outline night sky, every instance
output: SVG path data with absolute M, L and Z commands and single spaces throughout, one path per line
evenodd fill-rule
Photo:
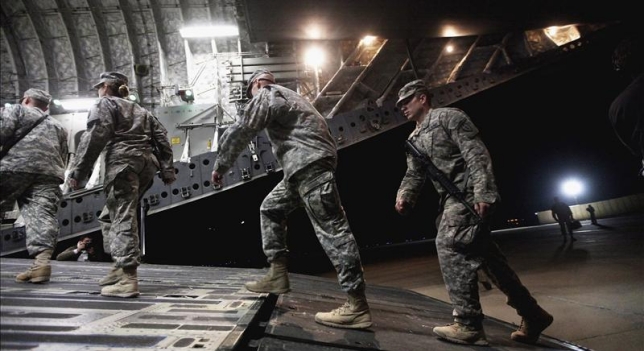
M 611 199 L 644 191 L 644 179 L 636 177 L 641 162 L 617 140 L 608 119 L 608 109 L 613 99 L 630 81 L 613 70 L 611 57 L 615 44 L 609 43 L 577 54 L 563 61 L 533 72 L 456 104 L 468 112 L 481 131 L 484 140 L 490 149 L 498 185 L 504 202 L 503 209 L 507 216 L 528 216 L 536 211 L 548 209 L 554 195 L 558 195 L 569 204 L 574 204 L 575 200 L 560 193 L 560 182 L 569 177 L 575 177 L 584 183 L 585 191 L 576 199 L 581 203 Z
M 482 138 L 489 148 L 502 201 L 494 217 L 494 229 L 505 227 L 508 219 L 519 218 L 527 225 L 536 223 L 534 212 L 548 210 L 554 196 L 559 196 L 571 205 L 576 201 L 560 194 L 560 182 L 569 177 L 575 177 L 584 183 L 585 192 L 578 197 L 579 203 L 599 201 L 644 192 L 644 180 L 636 176 L 640 163 L 616 138 L 608 121 L 607 113 L 611 100 L 630 82 L 612 69 L 611 55 L 616 42 L 578 52 L 566 59 L 537 70 L 453 104 L 468 113 L 480 130 Z M 155 263 L 222 265 L 259 267 L 266 264 L 261 248 L 258 210 L 263 198 L 281 178 L 281 172 L 273 176 L 260 178 L 242 186 L 224 191 L 217 195 L 150 217 L 148 225 L 148 254 L 145 260 Z M 414 127 L 410 123 L 340 150 L 337 180 L 342 202 L 359 245 L 363 249 L 434 238 L 438 199 L 432 186 L 428 182 L 415 210 L 408 216 L 399 216 L 394 209 L 396 192 L 406 169 L 403 142 Z M 303 210 L 296 210 L 289 219 L 289 245 L 293 260 L 305 263 L 308 272 L 314 262 L 321 264 L 320 270 L 329 269 L 328 260 L 310 259 L 323 254 Z

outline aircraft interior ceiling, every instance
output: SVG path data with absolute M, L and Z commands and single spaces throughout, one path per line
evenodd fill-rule
M 382 101 L 390 95 L 398 82 L 411 76 L 424 78 L 434 86 L 444 85 L 483 72 L 494 73 L 494 68 L 519 64 L 524 58 L 536 56 L 551 45 L 531 31 L 554 25 L 578 25 L 582 35 L 591 28 L 621 21 L 632 13 L 618 1 L 609 8 L 573 1 L 521 2 L 521 6 L 508 2 L 452 1 L 446 4 L 421 1 L 335 1 L 167 0 L 19 0 L 2 2 L 2 22 L 0 103 L 15 103 L 29 86 L 48 90 L 56 100 L 96 96 L 89 90 L 102 71 L 118 71 L 130 76 L 130 87 L 137 93 L 142 104 L 151 108 L 176 104 L 173 99 L 181 89 L 194 90 L 194 103 L 217 103 L 232 110 L 242 85 L 258 65 L 267 65 L 279 72 L 278 81 L 291 82 L 330 114 L 353 108 L 361 102 L 351 102 L 350 95 L 359 95 L 359 100 Z M 238 35 L 207 38 L 183 38 L 180 30 L 185 26 L 206 25 L 232 25 L 238 28 Z M 314 44 L 323 48 L 328 61 L 314 72 L 304 61 L 304 50 Z M 368 49 L 362 39 L 366 35 L 374 35 L 378 39 Z M 240 58 L 261 58 L 257 62 L 234 64 Z M 448 44 L 457 49 L 450 55 L 441 54 Z M 337 87 L 339 78 L 349 82 L 347 87 Z M 346 107 L 336 106 L 340 94 Z

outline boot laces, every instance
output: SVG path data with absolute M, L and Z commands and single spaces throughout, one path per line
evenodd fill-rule
M 343 305 L 331 311 L 332 314 L 337 315 L 343 315 L 347 313 L 348 312 L 352 312 L 351 305 L 347 300 Z

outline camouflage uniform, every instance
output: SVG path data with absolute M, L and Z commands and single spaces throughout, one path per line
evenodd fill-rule
M 322 246 L 338 273 L 338 279 L 343 291 L 352 291 L 364 286 L 363 270 L 357 244 L 349 226 L 336 185 L 335 172 L 337 157 L 336 145 L 325 120 L 308 101 L 294 91 L 278 85 L 268 85 L 261 89 L 247 105 L 245 113 L 236 123 L 229 127 L 220 139 L 220 152 L 213 169 L 221 174 L 228 170 L 253 136 L 265 128 L 272 145 L 272 149 L 284 173 L 284 177 L 266 197 L 260 208 L 260 213 L 263 248 L 269 262 L 288 253 L 286 236 L 287 232 L 286 223 L 287 216 L 298 207 L 304 207 Z
M 105 149 L 105 177 L 103 186 L 106 194 L 106 203 L 99 219 L 101 224 L 105 251 L 111 253 L 115 267 L 135 267 L 139 265 L 140 255 L 137 212 L 139 200 L 152 183 L 156 171 L 167 172 L 174 174 L 172 150 L 167 137 L 167 131 L 154 115 L 135 103 L 118 97 L 106 96 L 99 99 L 89 112 L 86 131 L 82 136 L 71 169 L 70 178 L 82 180 L 89 176 L 100 153 Z M 153 153 L 153 138 L 159 150 L 157 157 Z
M 481 329 L 483 316 L 479 298 L 479 290 L 477 284 L 477 271 L 480 267 L 506 296 L 508 305 L 514 307 L 521 316 L 532 313 L 538 308 L 536 301 L 522 284 L 491 236 L 487 224 L 477 224 L 477 220 L 458 199 L 450 195 L 439 183 L 432 180 L 441 200 L 441 212 L 437 226 L 436 247 L 443 277 L 452 303 L 454 307 L 453 314 L 456 322 Z M 436 166 L 460 189 L 466 189 L 466 200 L 470 203 L 486 202 L 492 204 L 498 203 L 500 199 L 495 182 L 490 155 L 478 134 L 478 129 L 463 111 L 453 108 L 437 108 L 430 110 L 423 122 L 412 132 L 409 138 L 420 151 L 429 157 Z M 408 169 L 398 191 L 398 196 L 413 205 L 416 201 L 426 178 L 427 172 L 420 162 L 409 154 L 407 160 Z
M 47 117 L 12 147 L 0 162 L 0 204 L 2 211 L 11 210 L 16 200 L 26 225 L 26 240 L 28 253 L 33 256 L 47 249 L 54 250 L 58 239 L 59 229 L 57 214 L 62 192 L 59 185 L 64 182 L 64 173 L 68 156 L 68 144 L 67 133 L 61 124 L 53 118 Z M 9 108 L 3 109 L 0 120 L 0 140 L 4 148 L 9 139 L 22 134 L 41 117 L 47 114 L 38 108 L 14 105 Z

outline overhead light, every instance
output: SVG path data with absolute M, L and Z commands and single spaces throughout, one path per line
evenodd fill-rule
M 180 99 L 186 102 L 191 103 L 194 101 L 194 94 L 193 90 L 189 89 L 179 89 L 177 95 L 178 95 L 182 98 Z
M 578 39 L 581 37 L 579 31 L 575 25 L 569 25 L 565 26 L 554 26 L 546 28 L 543 30 L 547 37 L 551 39 L 557 46 L 561 46 Z
M 138 93 L 135 91 L 130 91 L 130 93 L 127 98 L 127 99 L 136 103 L 140 103 L 140 99 Z
M 320 66 L 324 61 L 324 52 L 318 47 L 311 47 L 305 52 L 305 56 L 304 58 L 305 64 L 309 65 L 316 68 Z
M 441 26 L 441 36 L 444 37 L 455 37 L 462 36 L 466 35 L 463 30 L 462 31 L 459 27 L 449 24 L 445 24 Z
M 366 46 L 370 46 L 370 45 L 374 44 L 377 38 L 376 36 L 366 35 L 368 36 L 363 37 L 361 41 L 362 44 Z
M 202 26 L 186 27 L 179 29 L 180 33 L 183 38 L 202 38 L 217 37 L 238 36 L 239 32 L 238 27 L 233 25 L 220 25 L 216 26 Z
M 308 25 L 310 26 L 305 28 L 305 34 L 307 38 L 315 40 L 322 39 L 324 31 L 323 27 L 317 24 L 313 23 Z
M 97 99 L 95 98 L 82 98 L 78 99 L 73 99 L 59 100 L 57 99 L 53 101 L 54 105 L 60 107 L 65 110 L 70 111 L 89 111 L 90 109 L 95 103 Z

